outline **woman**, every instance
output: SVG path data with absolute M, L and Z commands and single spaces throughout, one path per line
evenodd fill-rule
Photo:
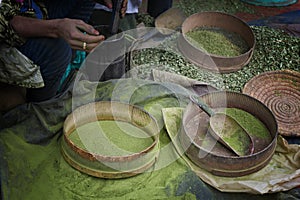
M 64 73 L 68 64 L 70 63 L 72 55 L 72 50 L 83 50 L 90 53 L 99 43 L 105 39 L 104 36 L 87 23 L 93 10 L 95 4 L 94 0 L 2 0 L 0 10 L 0 35 L 1 49 L 14 47 L 21 53 L 16 55 L 21 57 L 17 60 L 26 62 L 26 58 L 32 61 L 29 72 L 36 71 L 40 71 L 43 81 L 43 88 L 40 83 L 38 86 L 33 83 L 27 86 L 27 101 L 34 102 L 44 101 L 55 96 L 59 87 L 60 80 Z M 14 79 L 14 77 L 6 77 L 2 74 L 0 82 L 5 82 L 10 84 L 14 84 L 13 80 L 4 80 L 7 79 Z M 127 5 L 127 0 L 123 0 L 121 15 L 124 16 Z M 20 70 L 20 66 L 25 67 L 19 62 L 13 69 L 4 69 L 7 70 Z M 13 66 L 10 63 L 0 67 L 4 68 Z M 0 59 L 5 61 L 5 55 L 0 55 Z M 111 3 L 111 1 L 103 0 L 102 3 Z M 35 72 L 35 76 L 40 75 Z M 40 70 L 31 70 L 38 68 Z M 20 85 L 22 83 L 15 83 Z

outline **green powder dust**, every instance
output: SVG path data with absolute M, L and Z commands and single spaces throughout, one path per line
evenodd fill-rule
M 210 122 L 210 126 L 215 134 L 217 134 L 227 147 L 233 150 L 237 155 L 242 156 L 249 154 L 252 147 L 252 142 L 246 131 L 232 118 L 227 115 L 225 115 L 221 113 L 217 113 L 211 117 Z
M 264 123 L 252 114 L 241 109 L 235 108 L 217 108 L 213 110 L 217 113 L 219 112 L 225 113 L 230 117 L 234 119 L 249 135 L 252 139 L 254 146 L 254 153 L 259 152 L 265 149 L 271 142 L 273 138 L 270 132 Z M 208 150 L 217 155 L 221 154 L 225 156 L 234 156 L 235 154 L 222 144 L 219 142 L 216 143 L 215 137 L 214 139 L 208 130 L 209 126 L 209 122 L 210 120 L 209 116 L 204 113 L 202 113 L 199 117 L 198 121 L 199 125 L 197 124 L 193 125 L 193 120 L 190 121 L 191 124 L 188 124 L 189 127 L 196 126 L 198 130 L 197 135 L 195 142 L 204 149 Z M 221 119 L 221 123 L 220 128 L 223 128 L 223 122 Z M 244 139 L 239 139 L 235 138 L 234 141 L 239 141 Z M 189 132 L 194 130 L 190 128 Z M 238 137 L 238 134 L 234 136 Z
M 246 42 L 241 36 L 237 34 L 220 28 L 214 27 L 208 28 L 210 27 L 198 27 L 186 33 L 187 38 L 194 46 L 198 48 L 203 49 L 209 53 L 212 54 L 229 57 L 237 56 L 242 54 L 248 51 L 249 48 Z
M 233 108 L 226 108 L 225 112 L 226 112 L 227 115 L 235 119 L 251 136 L 253 136 L 266 139 L 271 139 L 271 136 L 269 131 L 263 123 L 257 118 L 248 112 L 245 111 L 241 109 Z
M 254 153 L 260 151 L 264 149 L 271 143 L 272 139 L 270 132 L 262 121 L 248 112 L 244 111 L 244 110 L 236 108 L 228 108 L 224 109 L 218 109 L 215 111 L 222 112 L 226 112 L 226 114 L 236 120 L 240 125 L 249 135 L 252 139 L 254 144 Z
M 77 146 L 92 153 L 109 156 L 120 156 L 140 152 L 150 146 L 154 142 L 154 138 L 149 136 L 146 132 L 131 124 L 126 122 L 116 121 L 97 121 L 82 125 L 69 135 L 69 139 Z

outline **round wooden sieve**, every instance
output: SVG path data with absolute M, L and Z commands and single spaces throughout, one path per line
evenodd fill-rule
M 67 117 L 64 123 L 64 135 L 61 148 L 63 157 L 71 166 L 80 171 L 90 175 L 102 178 L 108 178 L 112 179 L 130 177 L 142 173 L 151 167 L 155 162 L 159 152 L 158 144 L 159 130 L 156 120 L 147 112 L 136 106 L 131 105 L 119 102 L 101 101 L 99 102 L 91 103 L 77 108 Z M 108 121 L 125 122 L 130 124 L 148 134 L 149 138 L 153 141 L 150 146 L 145 147 L 141 152 L 133 152 L 126 155 L 108 155 L 94 152 L 87 150 L 89 148 L 83 148 L 79 145 L 76 145 L 69 137 L 73 132 L 84 125 L 100 121 Z M 88 130 L 82 134 L 91 134 Z M 95 140 L 95 137 L 91 137 L 90 140 Z

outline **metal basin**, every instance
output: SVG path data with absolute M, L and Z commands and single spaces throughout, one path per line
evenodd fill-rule
M 190 61 L 196 65 L 202 68 L 221 73 L 227 73 L 236 71 L 240 69 L 247 64 L 250 60 L 252 56 L 255 45 L 255 37 L 253 32 L 249 26 L 243 21 L 235 16 L 228 14 L 220 12 L 200 12 L 190 16 L 183 22 L 182 27 L 182 33 L 178 39 L 178 46 L 183 55 Z M 215 27 L 223 29 L 227 31 L 235 33 L 241 36 L 245 41 L 248 44 L 249 50 L 241 55 L 230 57 L 221 56 L 213 54 L 208 53 L 194 46 L 187 38 L 186 33 L 198 27 Z
M 275 151 L 277 140 L 277 124 L 275 118 L 270 110 L 263 104 L 250 96 L 239 93 L 221 91 L 223 92 L 214 92 L 206 94 L 201 97 L 203 101 L 215 109 L 222 108 L 237 108 L 246 111 L 262 122 L 268 130 L 270 134 L 270 138 L 267 142 L 263 140 L 256 140 L 254 153 L 250 155 L 240 156 L 236 156 L 214 140 L 207 133 L 207 124 L 209 120 L 208 116 L 192 102 L 187 106 L 183 115 L 181 131 L 180 130 L 179 139 L 182 146 L 190 160 L 200 167 L 210 172 L 215 175 L 230 177 L 244 176 L 255 172 L 261 169 L 269 163 Z M 205 138 L 206 144 L 206 148 L 204 146 L 203 140 L 199 140 L 200 137 Z

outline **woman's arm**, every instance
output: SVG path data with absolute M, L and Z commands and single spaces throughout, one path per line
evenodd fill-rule
M 84 41 L 87 45 L 87 51 L 91 50 L 95 47 L 102 41 L 105 39 L 104 36 L 100 35 L 98 31 L 94 29 L 91 25 L 87 24 L 81 20 L 65 18 L 61 19 L 43 20 L 21 16 L 14 16 L 10 21 L 10 26 L 14 29 L 15 33 L 24 38 L 37 37 L 41 37 L 62 38 L 68 42 L 73 49 L 78 49 L 82 50 Z

